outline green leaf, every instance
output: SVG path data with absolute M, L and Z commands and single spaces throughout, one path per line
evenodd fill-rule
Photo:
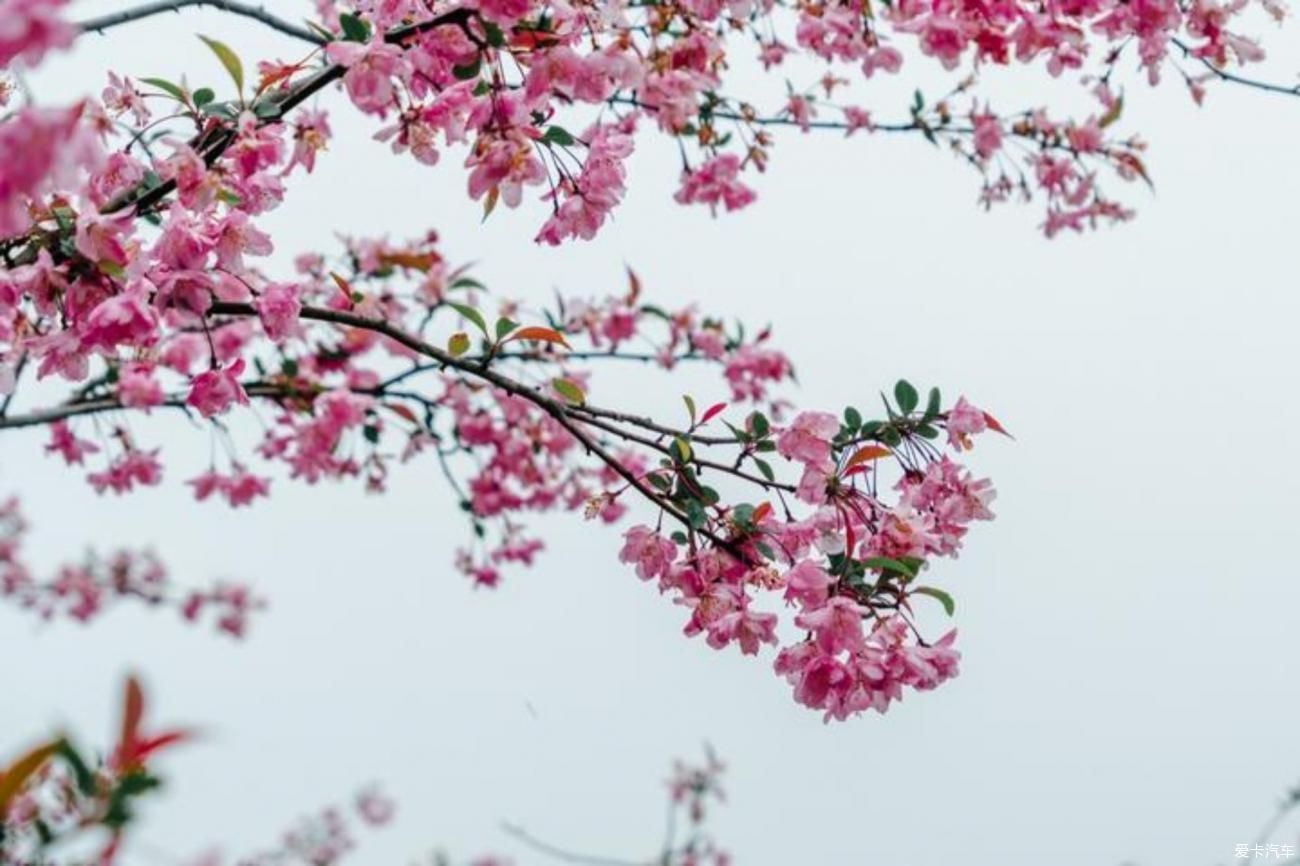
M 450 337 L 448 341 L 447 348 L 448 352 L 454 357 L 459 357 L 467 352 L 470 347 L 470 340 L 468 336 L 465 332 L 457 332 Z
M 692 427 L 695 426 L 696 416 L 696 406 L 692 397 L 688 395 L 683 395 L 683 399 L 688 411 L 690 423 Z
M 141 78 L 142 82 L 158 88 L 182 102 L 186 101 L 186 94 L 183 88 L 164 79 L 158 78 Z
M 201 35 L 199 37 L 214 53 L 230 75 L 236 86 L 237 90 L 242 94 L 244 82 L 244 74 L 242 62 L 236 54 L 223 42 Z
M 560 126 L 552 125 L 547 129 L 542 138 L 543 142 L 565 146 L 572 146 L 576 141 L 573 135 Z
M 481 58 L 476 57 L 474 61 L 470 64 L 454 66 L 452 70 L 454 77 L 458 80 L 469 80 L 478 76 L 481 68 Z
M 900 379 L 895 386 L 894 393 L 895 399 L 900 410 L 905 416 L 915 410 L 919 402 L 919 396 L 914 386 L 905 380 Z
M 941 409 L 941 397 L 940 390 L 936 387 L 932 387 L 929 392 L 925 416 L 927 421 L 937 416 Z
M 775 475 L 773 469 L 767 461 L 758 458 L 754 458 L 754 462 L 763 476 L 770 482 L 775 482 Z
M 339 17 L 341 29 L 346 40 L 356 42 L 369 42 L 371 29 L 369 24 L 358 16 L 350 13 L 343 13 Z
M 696 500 L 690 500 L 686 505 L 686 515 L 688 520 L 688 524 L 694 529 L 701 529 L 707 522 L 707 515 L 701 503 Z
M 585 401 L 585 395 L 581 388 L 576 384 L 569 380 L 561 378 L 554 378 L 551 383 L 556 392 L 562 396 L 565 400 L 576 405 L 582 405 Z
M 846 407 L 843 414 L 844 422 L 845 426 L 851 431 L 855 431 L 862 426 L 862 418 L 860 413 L 855 407 Z
M 498 341 L 502 339 L 517 327 L 517 323 L 506 317 L 500 317 L 495 324 L 495 334 Z
M 862 561 L 863 567 L 885 571 L 892 571 L 909 577 L 915 577 L 915 571 L 906 564 L 896 559 L 881 557 L 870 557 Z
M 766 437 L 770 432 L 770 424 L 765 415 L 761 412 L 755 411 L 749 416 L 749 429 L 752 434 L 759 438 Z
M 466 276 L 462 276 L 453 281 L 449 288 L 450 290 L 459 289 L 479 289 L 481 290 L 486 288 L 483 283 L 471 277 Z
M 192 95 L 193 104 L 199 109 L 215 100 L 215 93 L 211 88 L 203 87 L 195 91 Z
M 472 323 L 487 337 L 488 331 L 486 323 L 480 312 L 471 306 L 456 303 L 448 301 L 448 305 L 458 312 L 461 316 Z
M 913 112 L 918 113 L 924 108 L 925 102 L 923 95 L 920 89 L 916 89 L 914 92 L 913 103 Z
M 952 616 L 955 611 L 955 602 L 951 595 L 945 591 L 937 588 L 925 586 L 921 586 L 912 588 L 912 593 L 925 595 L 934 598 L 940 602 L 948 616 Z
M 505 45 L 505 37 L 501 28 L 494 23 L 487 21 L 482 21 L 481 25 L 483 28 L 486 40 L 491 47 L 499 48 Z
M 680 462 L 685 463 L 691 460 L 692 456 L 692 451 L 688 442 L 684 439 L 680 437 L 675 437 L 672 443 L 672 448 L 675 458 Z

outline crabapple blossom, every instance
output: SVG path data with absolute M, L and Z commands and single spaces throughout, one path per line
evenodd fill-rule
M 963 397 L 951 406 L 901 380 L 880 418 L 864 418 L 857 393 L 837 407 L 796 407 L 787 397 L 794 367 L 772 337 L 691 304 L 669 310 L 647 301 L 633 272 L 625 290 L 542 303 L 494 293 L 424 227 L 342 239 L 342 250 L 291 250 L 292 269 L 265 264 L 277 245 L 266 220 L 329 153 L 329 111 L 361 111 L 394 153 L 465 175 L 466 191 L 488 218 L 498 206 L 538 209 L 536 242 L 556 246 L 597 236 L 627 199 L 630 158 L 642 141 L 667 136 L 683 159 L 675 200 L 721 213 L 755 204 L 781 128 L 914 136 L 950 147 L 983 175 L 982 204 L 1038 196 L 1048 236 L 1130 218 L 1133 210 L 1102 191 L 1106 176 L 1149 182 L 1143 141 L 1120 131 L 1119 60 L 1130 57 L 1152 82 L 1171 67 L 1204 90 L 1184 65 L 1230 82 L 1283 92 L 1234 70 L 1262 53 L 1240 28 L 1246 6 L 1091 0 L 1045 9 L 1016 0 L 974 6 L 948 3 L 741 3 L 683 0 L 579 8 L 550 0 L 483 0 L 464 4 L 321 0 L 310 28 L 255 10 L 297 52 L 247 65 L 229 45 L 203 37 L 230 80 L 160 78 L 145 57 L 125 59 L 74 106 L 14 105 L 0 126 L 0 431 L 49 426 L 48 452 L 82 473 L 95 491 L 120 495 L 160 483 L 170 468 L 147 420 L 176 410 L 222 439 L 224 456 L 179 469 L 196 499 L 252 508 L 284 483 L 352 482 L 378 493 L 407 465 L 433 464 L 464 515 L 469 540 L 452 559 L 474 586 L 491 587 L 540 558 L 548 540 L 529 526 L 534 515 L 563 510 L 609 525 L 630 517 L 619 557 L 686 611 L 686 633 L 751 656 L 777 644 L 776 671 L 793 683 L 796 699 L 834 718 L 887 707 L 908 688 L 928 689 L 956 673 L 952 637 L 924 638 L 923 599 L 952 612 L 953 598 L 928 579 L 938 560 L 958 554 L 973 523 L 991 518 L 992 487 L 958 462 L 981 432 L 1006 430 Z M 70 24 L 62 2 L 0 0 L 0 64 L 33 66 L 86 31 L 107 33 L 171 7 L 153 3 Z M 634 358 L 666 371 L 690 362 L 716 371 L 724 402 L 646 413 L 607 401 L 621 392 L 595 373 L 607 358 Z M 1075 118 L 1041 106 L 999 111 L 978 91 L 981 68 L 1014 64 L 1080 83 L 1090 109 Z M 929 63 L 958 77 L 944 97 L 866 108 L 850 93 L 855 79 L 896 72 Z M 759 33 L 758 60 L 788 81 L 780 94 L 737 94 L 733 68 L 743 32 Z M 241 587 L 189 595 L 183 612 L 217 611 L 222 629 L 237 634 L 256 601 Z M 69 586 L 78 611 L 98 611 L 103 572 L 91 568 L 49 588 L 13 577 L 37 607 Z M 785 74 L 798 57 L 819 67 L 808 83 Z

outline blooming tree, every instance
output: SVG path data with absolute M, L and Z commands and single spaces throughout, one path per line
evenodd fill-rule
M 986 204 L 1021 195 L 1044 202 L 1046 234 L 1129 218 L 1131 210 L 1101 191 L 1102 174 L 1147 179 L 1139 138 L 1119 135 L 1118 71 L 1135 65 L 1152 84 L 1172 69 L 1200 100 L 1212 80 L 1296 93 L 1234 72 L 1263 52 L 1237 29 L 1283 13 L 1272 1 L 1072 0 L 1068 2 L 655 0 L 639 3 L 550 0 L 320 0 L 304 25 L 241 2 L 149 2 L 75 24 L 59 0 L 0 0 L 0 65 L 31 67 L 89 32 L 105 34 L 158 13 L 208 5 L 272 28 L 285 38 L 284 57 L 248 64 L 226 43 L 200 36 L 227 74 L 219 81 L 164 77 L 137 64 L 107 72 L 101 98 L 55 107 L 33 105 L 8 78 L 0 92 L 8 112 L 0 126 L 0 430 L 46 427 L 49 451 L 107 496 L 160 481 L 164 460 L 139 417 L 183 411 L 223 444 L 224 456 L 207 467 L 179 466 L 198 499 L 249 507 L 282 482 L 356 481 L 382 492 L 390 472 L 421 460 L 437 463 L 469 520 L 469 541 L 453 559 L 476 585 L 496 586 L 506 565 L 529 566 L 545 544 L 527 525 L 529 514 L 564 509 L 602 523 L 629 521 L 619 559 L 686 610 L 685 633 L 750 655 L 779 644 L 774 666 L 800 702 L 834 720 L 887 707 L 908 689 L 931 689 L 956 674 L 955 631 L 927 639 L 913 616 L 921 602 L 953 612 L 954 598 L 929 577 L 934 561 L 958 554 L 971 523 L 991 518 L 992 487 L 958 462 L 980 434 L 1003 427 L 971 402 L 900 380 L 873 410 L 856 394 L 831 411 L 793 406 L 783 392 L 793 368 L 766 330 L 755 333 L 711 310 L 655 306 L 636 277 L 603 298 L 560 297 L 552 306 L 492 293 L 424 228 L 394 227 L 410 238 L 348 237 L 340 249 L 298 250 L 290 271 L 257 264 L 276 247 L 258 222 L 323 160 L 332 129 L 316 95 L 338 86 L 395 153 L 432 166 L 454 152 L 486 217 L 501 205 L 538 210 L 537 242 L 551 246 L 593 237 L 621 202 L 637 136 L 660 133 L 679 143 L 683 166 L 675 200 L 729 212 L 755 202 L 747 177 L 768 167 L 775 126 L 906 135 L 948 146 L 980 172 Z M 15 499 L 0 507 L 0 595 L 41 615 L 90 619 L 118 600 L 166 604 L 238 636 L 262 601 L 245 585 L 177 591 L 153 556 L 125 551 L 67 566 L 44 579 L 20 555 L 25 520 Z M 714 365 L 731 393 L 726 404 L 669 406 L 650 418 L 614 404 L 593 371 L 632 357 L 669 369 L 691 361 Z M 1098 106 L 1086 120 L 1061 120 L 1044 109 L 998 112 L 977 97 L 978 71 L 1001 63 L 1079 80 Z M 856 69 L 864 76 L 899 73 L 907 50 L 958 77 L 942 100 L 918 94 L 898 120 L 835 99 Z M 770 108 L 728 89 L 728 65 L 754 52 L 767 69 L 812 62 L 823 74 Z M 239 441 L 229 419 L 257 412 L 264 424 L 261 440 Z M 51 403 L 39 379 L 63 384 L 67 394 Z

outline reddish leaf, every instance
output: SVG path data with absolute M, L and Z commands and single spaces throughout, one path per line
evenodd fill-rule
M 127 677 L 123 703 L 123 716 L 121 732 L 119 743 L 119 753 L 125 757 L 134 753 L 135 745 L 139 739 L 139 730 L 144 710 L 144 698 L 143 691 L 137 678 L 133 675 Z
M 1006 436 L 1013 439 L 1015 438 L 991 415 L 987 412 L 982 412 L 983 416 L 986 423 L 989 428 Z
M 752 514 L 751 521 L 754 525 L 758 525 L 762 520 L 772 512 L 772 507 L 769 502 L 764 501 L 755 508 Z
M 191 736 L 189 732 L 178 730 L 166 732 L 139 740 L 135 745 L 134 754 L 132 755 L 133 763 L 142 764 L 157 751 L 185 740 Z
M 706 410 L 699 420 L 698 425 L 702 426 L 715 417 L 725 409 L 728 403 L 719 403 L 712 406 Z
M 841 506 L 837 506 L 844 523 L 846 539 L 845 555 L 852 558 L 856 543 L 856 537 L 850 517 L 846 509 Z

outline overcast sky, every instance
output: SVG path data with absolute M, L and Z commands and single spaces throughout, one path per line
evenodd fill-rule
M 1043 240 L 1038 204 L 985 214 L 976 207 L 977 179 L 963 163 L 917 139 L 782 135 L 754 208 L 719 220 L 670 202 L 678 161 L 671 141 L 642 136 L 626 203 L 597 241 L 551 250 L 530 244 L 544 206 L 499 211 L 482 226 L 455 153 L 430 170 L 366 140 L 373 127 L 329 95 L 337 138 L 311 178 L 298 177 L 284 207 L 269 218 L 282 264 L 296 252 L 329 247 L 333 231 L 413 236 L 437 227 L 450 258 L 479 261 L 477 274 L 496 290 L 544 300 L 555 289 L 595 296 L 622 289 L 624 262 L 637 267 L 649 298 L 768 321 L 801 374 L 792 397 L 805 406 L 867 405 L 900 375 L 990 408 L 1018 438 L 982 441 L 970 460 L 998 484 L 997 521 L 973 531 L 962 559 L 935 571 L 957 596 L 963 672 L 955 682 L 878 715 L 826 726 L 759 662 L 681 638 L 682 613 L 615 561 L 619 536 L 566 517 L 545 522 L 550 553 L 494 593 L 473 592 L 449 564 L 464 527 L 431 464 L 396 474 L 388 496 L 365 497 L 355 485 L 302 488 L 277 480 L 272 499 L 240 512 L 192 502 L 181 482 L 207 467 L 207 441 L 173 419 L 135 425 L 169 454 L 167 484 L 123 499 L 98 498 L 77 473 L 41 456 L 42 433 L 5 433 L 0 484 L 21 494 L 33 524 L 31 558 L 48 567 L 91 544 L 152 543 L 182 583 L 232 576 L 253 580 L 273 605 L 239 644 L 162 616 L 121 610 L 91 628 L 44 626 L 0 609 L 0 735 L 13 748 L 49 725 L 69 723 L 94 743 L 107 738 L 122 672 L 145 673 L 159 720 L 202 724 L 209 736 L 166 762 L 171 792 L 149 808 L 131 864 L 158 863 L 157 850 L 189 856 L 219 842 L 231 856 L 272 843 L 291 820 L 378 780 L 401 802 L 398 822 L 369 840 L 355 863 L 403 863 L 439 844 L 464 857 L 493 849 L 539 864 L 498 830 L 503 818 L 570 848 L 645 857 L 659 841 L 667 765 L 710 741 L 729 764 L 729 802 L 715 826 L 741 866 L 803 863 L 896 866 L 1228 863 L 1285 789 L 1300 778 L 1296 627 L 1300 582 L 1294 559 L 1299 413 L 1296 339 L 1300 100 L 1218 88 L 1198 111 L 1177 81 L 1153 92 L 1132 75 L 1124 121 L 1148 139 L 1155 192 L 1113 184 L 1140 212 L 1133 224 L 1080 237 Z M 246 23 L 194 11 L 85 41 L 32 78 L 37 98 L 54 104 L 100 88 L 103 70 L 220 82 L 220 72 L 191 34 L 218 34 L 248 59 L 297 54 L 298 46 Z M 679 393 L 724 399 L 717 376 L 683 371 L 677 381 L 647 380 L 643 408 L 677 411 Z M 996 109 L 1013 110 L 1045 99 L 1038 73 L 992 75 Z M 882 116 L 905 105 L 914 77 L 865 92 Z M 1296 28 L 1268 33 L 1274 55 L 1297 57 Z M 75 3 L 82 15 L 130 4 Z M 305 14 L 308 4 L 285 0 L 284 15 Z

